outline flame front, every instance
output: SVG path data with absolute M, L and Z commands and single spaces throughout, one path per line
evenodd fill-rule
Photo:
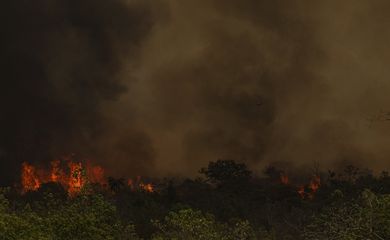
M 140 176 L 137 176 L 136 181 L 133 181 L 130 177 L 127 182 L 128 186 L 130 187 L 132 191 L 137 190 L 139 189 L 147 192 L 150 193 L 154 192 L 154 188 L 152 184 L 150 183 L 143 183 Z
M 296 190 L 298 194 L 302 199 L 307 199 L 305 198 L 312 199 L 316 196 L 315 195 L 321 186 L 321 180 L 319 176 L 318 175 L 314 175 L 310 181 L 308 185 L 292 185 L 298 190 Z M 281 172 L 280 175 L 280 182 L 285 185 L 291 185 L 290 182 L 289 178 L 285 173 Z
M 60 182 L 62 178 L 63 174 L 62 170 L 60 168 L 60 162 L 59 160 L 55 160 L 51 162 L 51 171 L 50 178 L 52 182 Z
M 66 158 L 64 158 L 67 163 L 65 166 L 60 160 L 55 160 L 50 163 L 51 167 L 50 171 L 45 171 L 40 168 L 38 172 L 35 167 L 25 162 L 22 166 L 21 182 L 22 188 L 22 192 L 25 193 L 29 191 L 36 191 L 40 187 L 42 183 L 46 183 L 51 182 L 59 183 L 68 191 L 69 195 L 73 195 L 79 192 L 83 187 L 87 181 L 93 183 L 99 183 L 103 185 L 105 183 L 104 176 L 104 171 L 102 167 L 98 166 L 88 166 L 84 168 L 81 162 L 75 162 Z
M 87 167 L 87 177 L 90 182 L 95 183 L 105 184 L 104 174 L 104 170 L 102 167 L 98 166 L 95 166 L 91 167 Z
M 80 163 L 69 162 L 68 167 L 69 165 L 70 173 L 68 183 L 69 188 L 68 189 L 69 193 L 72 195 L 79 192 L 84 185 L 85 181 L 84 177 L 83 176 L 83 171 L 82 164 Z
M 22 165 L 22 170 L 21 181 L 23 189 L 21 190 L 24 192 L 33 191 L 37 190 L 40 186 L 40 183 L 39 178 L 36 172 L 36 170 L 34 166 L 27 164 L 29 163 L 24 162 Z
M 105 176 L 105 172 L 103 168 L 99 166 L 95 166 L 88 163 L 84 166 L 81 162 L 76 162 L 70 157 L 64 157 L 63 161 L 55 160 L 50 163 L 51 167 L 49 172 L 42 169 L 37 170 L 35 167 L 25 162 L 22 166 L 21 180 L 22 192 L 24 193 L 38 190 L 43 183 L 53 182 L 61 184 L 67 191 L 70 196 L 74 196 L 82 190 L 86 183 L 90 183 L 99 184 L 103 186 L 107 186 L 107 182 Z M 154 192 L 154 188 L 152 184 L 142 182 L 140 176 L 138 176 L 135 181 L 129 178 L 127 183 L 132 191 L 141 190 L 149 193 Z

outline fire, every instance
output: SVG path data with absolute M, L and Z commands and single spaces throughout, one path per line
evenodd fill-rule
M 60 162 L 59 160 L 55 160 L 51 162 L 51 173 L 50 177 L 52 182 L 59 182 L 61 179 L 63 174 L 61 169 L 60 168 Z
M 316 193 L 320 187 L 321 185 L 321 180 L 319 176 L 318 175 L 314 175 L 310 181 L 308 185 L 295 185 L 296 189 L 297 192 L 302 199 L 309 198 L 309 199 L 313 199 Z M 285 173 L 281 172 L 280 175 L 280 182 L 285 185 L 290 185 L 290 181 L 288 176 Z
M 132 179 L 128 179 L 127 185 L 128 183 L 128 186 L 132 189 L 130 190 L 134 190 L 135 189 L 134 184 Z
M 102 167 L 98 166 L 94 166 L 92 167 L 88 167 L 87 170 L 87 176 L 90 182 L 96 183 L 105 184 L 104 173 L 104 169 Z
M 154 190 L 152 184 L 148 183 L 148 184 L 139 183 L 141 184 L 139 185 L 141 189 L 145 190 L 145 191 L 150 193 L 154 192 Z
M 289 184 L 289 179 L 287 175 L 283 173 L 280 173 L 280 180 L 282 184 L 287 185 Z
M 300 195 L 302 199 L 309 198 L 307 199 L 312 199 L 314 198 L 316 193 L 320 187 L 321 183 L 321 180 L 319 176 L 318 175 L 314 175 L 307 187 L 307 190 L 309 191 L 305 191 L 305 186 L 299 186 L 297 193 Z
M 140 176 L 137 176 L 137 178 L 135 182 L 131 179 L 128 179 L 127 183 L 128 185 L 131 189 L 133 191 L 137 189 L 140 189 L 149 193 L 150 193 L 154 192 L 154 188 L 152 184 L 150 183 L 143 183 Z
M 45 172 L 45 169 L 39 169 L 25 162 L 22 166 L 21 182 L 22 188 L 22 192 L 24 193 L 38 190 L 43 183 L 53 182 L 61 184 L 67 191 L 70 196 L 73 196 L 80 192 L 87 183 L 99 184 L 103 186 L 107 185 L 104 169 L 100 166 L 92 165 L 88 160 L 86 165 L 81 162 L 74 161 L 73 157 L 65 157 L 61 160 L 55 160 L 50 163 L 50 170 Z M 142 181 L 140 176 L 138 176 L 135 181 L 128 179 L 127 183 L 133 191 L 140 190 L 150 193 L 154 192 L 154 186 L 150 183 L 145 183 Z
M 80 191 L 83 186 L 84 186 L 85 180 L 83 172 L 82 164 L 80 163 L 69 162 L 68 164 L 70 171 L 70 173 L 68 183 L 68 190 L 71 195 L 72 195 Z
M 305 187 L 302 185 L 298 187 L 297 193 L 299 194 L 302 199 L 306 198 L 305 197 L 305 193 L 306 195 L 305 191 Z
M 311 181 L 310 180 L 309 188 L 311 189 L 312 193 L 316 193 L 318 190 L 320 186 L 321 182 L 321 180 L 319 176 L 315 175 Z
M 24 162 L 22 165 L 22 173 L 21 180 L 23 187 L 23 192 L 32 191 L 33 191 L 37 190 L 40 186 L 40 182 L 34 166 L 27 164 L 29 163 Z
M 39 169 L 39 171 L 33 166 L 25 162 L 22 166 L 21 182 L 22 188 L 22 192 L 34 191 L 38 189 L 43 183 L 54 182 L 59 183 L 68 191 L 69 195 L 73 195 L 79 192 L 84 186 L 87 182 L 104 184 L 105 182 L 104 171 L 102 167 L 98 166 L 90 166 L 84 167 L 81 162 L 75 162 L 68 158 L 64 158 L 64 161 L 68 164 L 64 164 L 59 160 L 55 160 L 50 163 L 51 167 L 50 171 L 46 171 L 43 169 Z

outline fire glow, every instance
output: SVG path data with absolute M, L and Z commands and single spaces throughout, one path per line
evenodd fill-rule
M 81 162 L 77 162 L 65 157 L 63 161 L 55 160 L 50 163 L 50 170 L 40 169 L 26 162 L 22 164 L 21 180 L 22 192 L 25 193 L 38 190 L 42 184 L 52 182 L 61 184 L 63 186 L 70 196 L 75 195 L 80 192 L 87 183 L 98 184 L 104 187 L 108 187 L 104 169 L 100 166 L 96 166 L 89 163 L 85 164 Z M 142 190 L 149 193 L 154 192 L 153 184 L 141 182 L 141 177 L 137 177 L 137 180 L 127 179 L 128 186 L 133 190 Z
M 303 185 L 296 186 L 297 190 L 297 192 L 302 199 L 308 198 L 309 199 L 313 199 L 314 197 L 321 185 L 321 179 L 318 175 L 314 175 L 307 186 Z M 290 185 L 290 183 L 289 179 L 287 175 L 283 173 L 281 173 L 280 176 L 280 182 L 285 185 Z

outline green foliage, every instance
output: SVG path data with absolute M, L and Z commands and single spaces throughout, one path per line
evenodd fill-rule
M 3 216 L 8 209 L 9 205 L 9 202 L 8 201 L 2 193 L 0 193 L 0 214 L 3 214 L 0 216 Z
M 134 226 L 130 225 L 127 226 L 122 224 L 117 215 L 115 207 L 110 203 L 105 200 L 99 195 L 81 195 L 60 206 L 50 203 L 50 198 L 47 198 L 48 203 L 46 203 L 47 211 L 40 215 L 30 209 L 29 204 L 21 211 L 9 211 L 8 202 L 3 195 L 0 195 L 0 240 L 80 240 L 135 240 L 139 239 L 135 233 Z
M 216 224 L 213 216 L 208 214 L 204 215 L 199 211 L 195 211 L 191 209 L 184 209 L 177 212 L 170 212 L 168 216 L 164 220 L 164 222 L 155 221 L 154 223 L 157 228 L 160 231 L 151 238 L 155 240 L 172 239 L 181 239 L 196 240 L 194 239 L 205 240 L 222 239 L 219 228 L 221 227 Z
M 366 222 L 366 227 L 369 231 L 369 235 L 377 238 L 378 239 L 390 239 L 390 194 L 384 195 L 377 195 L 369 190 L 365 190 L 362 194 L 361 198 L 363 210 L 363 215 Z
M 260 230 L 257 230 L 256 236 L 257 234 L 257 239 L 262 240 L 275 240 L 277 239 L 274 233 L 275 232 L 270 232 L 262 228 L 258 229 Z
M 390 195 L 382 195 L 378 196 L 369 190 L 365 190 L 357 201 L 350 201 L 338 198 L 331 206 L 327 207 L 313 218 L 312 222 L 306 226 L 304 233 L 304 238 L 308 240 L 354 240 L 377 239 L 390 239 Z M 338 190 L 334 195 L 342 196 Z
M 185 209 L 175 212 L 170 212 L 163 222 L 154 221 L 154 224 L 159 231 L 151 237 L 154 240 L 228 240 L 249 240 L 256 239 L 255 233 L 247 221 L 238 221 L 231 226 L 217 222 L 212 214 L 204 214 L 200 211 L 189 209 Z
M 120 235 L 119 240 L 143 240 L 137 235 L 134 224 L 133 226 L 132 224 L 125 226 L 121 233 L 118 235 Z
M 255 232 L 248 221 L 244 221 L 240 220 L 233 224 L 232 228 L 228 228 L 230 229 L 230 235 L 225 239 L 240 240 L 247 240 L 258 239 L 256 238 L 256 234 Z
M 11 212 L 9 209 L 9 204 L 4 195 L 0 194 L 0 240 L 47 240 L 52 239 L 50 231 L 45 227 L 45 220 L 30 210 L 29 206 L 19 213 Z
M 116 215 L 116 211 L 114 206 L 107 202 L 99 195 L 80 195 L 68 204 L 62 207 L 48 216 L 50 225 L 58 239 L 89 239 L 93 240 L 106 239 L 118 239 L 117 233 L 121 230 L 121 225 Z
M 159 196 L 156 194 L 150 194 L 146 192 L 142 191 L 136 191 L 134 192 L 129 189 L 122 192 L 115 193 L 115 204 L 121 219 L 123 219 L 127 222 L 132 222 L 136 223 L 137 233 L 144 238 L 149 238 L 152 233 L 154 229 L 151 223 L 151 219 L 161 219 L 166 215 L 170 208 L 167 208 L 159 202 Z
M 328 179 L 321 180 L 321 189 L 310 199 L 301 199 L 294 184 L 286 185 L 280 183 L 280 170 L 270 167 L 267 172 L 268 177 L 251 177 L 251 173 L 244 164 L 238 164 L 227 159 L 211 163 L 200 171 L 207 177 L 207 181 L 201 178 L 193 180 L 161 182 L 156 184 L 157 191 L 151 194 L 143 191 L 132 191 L 125 183 L 123 179 L 111 179 L 109 189 L 98 185 L 87 184 L 77 196 L 69 197 L 65 189 L 58 183 L 45 183 L 36 191 L 21 194 L 12 188 L 5 190 L 0 189 L 0 240 L 114 240 L 140 240 L 140 236 L 145 239 L 162 240 L 201 240 L 205 239 L 216 240 L 364 240 L 375 240 L 390 239 L 390 176 L 385 172 L 380 176 L 374 176 L 368 171 L 359 171 L 350 166 L 341 174 L 331 173 Z M 151 221 L 151 219 L 160 219 L 160 221 Z

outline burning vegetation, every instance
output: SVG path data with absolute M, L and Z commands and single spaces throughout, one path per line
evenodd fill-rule
M 280 172 L 280 182 L 284 185 L 294 187 L 299 195 L 302 199 L 312 199 L 314 198 L 316 193 L 320 187 L 321 185 L 321 178 L 320 176 L 316 174 L 311 178 L 309 183 L 308 184 L 304 184 L 296 185 L 292 183 L 291 182 L 287 174 L 283 172 Z
M 26 162 L 22 163 L 21 178 L 21 183 L 22 193 L 25 193 L 38 190 L 42 184 L 52 182 L 61 184 L 71 197 L 80 192 L 86 184 L 97 184 L 104 188 L 107 187 L 108 183 L 104 169 L 100 166 L 92 165 L 89 160 L 85 165 L 80 161 L 75 161 L 70 157 L 65 157 L 61 160 L 54 160 L 50 162 L 50 169 L 38 168 Z M 137 176 L 136 180 L 129 178 L 127 181 L 128 186 L 133 190 L 143 190 L 147 192 L 155 192 L 152 184 L 143 182 L 140 176 Z
M 316 193 L 319 189 L 321 185 L 321 180 L 320 176 L 314 174 L 310 181 L 307 185 L 293 185 L 296 189 L 297 192 L 302 199 L 312 199 L 314 198 Z M 291 185 L 289 177 L 283 172 L 281 172 L 280 175 L 280 182 L 285 185 Z
M 54 160 L 50 162 L 50 169 L 39 168 L 26 162 L 22 163 L 21 180 L 22 193 L 37 191 L 43 184 L 51 182 L 60 184 L 67 192 L 69 196 L 74 196 L 80 192 L 86 184 L 96 184 L 107 189 L 110 184 L 109 179 L 115 182 L 115 180 L 106 177 L 104 168 L 98 165 L 94 165 L 89 161 L 81 162 L 83 161 L 77 161 L 72 157 L 64 157 L 60 160 Z M 211 165 L 208 170 L 204 169 L 200 171 L 210 177 L 214 183 L 223 182 L 226 177 L 233 177 L 233 181 L 239 182 L 249 177 L 249 171 L 243 169 L 245 165 L 241 164 L 236 165 L 233 161 L 224 161 L 223 165 L 219 166 L 220 162 L 216 162 L 215 165 Z M 318 175 L 314 175 L 307 184 L 294 184 L 286 173 L 280 171 L 280 183 L 291 188 L 295 189 L 296 193 L 303 199 L 313 199 L 316 193 L 319 189 L 321 185 L 321 179 Z M 119 179 L 120 185 L 126 185 L 133 191 L 141 190 L 150 193 L 155 191 L 153 184 L 144 182 L 140 175 L 135 178 Z M 232 172 L 223 173 L 219 172 L 219 167 Z
M 24 162 L 22 166 L 22 168 L 21 183 L 23 188 L 23 192 L 32 191 L 36 190 L 40 187 L 40 183 L 39 178 L 37 174 L 36 170 L 34 166 L 27 164 L 29 163 Z
M 347 166 L 343 172 L 322 172 L 304 177 L 291 174 L 273 167 L 266 168 L 262 175 L 256 175 L 244 164 L 229 160 L 219 160 L 200 170 L 201 177 L 193 179 L 153 179 L 153 183 L 140 177 L 130 178 L 116 178 L 108 177 L 103 167 L 95 165 L 88 161 L 79 161 L 73 156 L 53 161 L 45 167 L 26 163 L 22 163 L 21 182 L 21 189 L 1 189 L 0 194 L 0 239 L 24 239 L 24 235 L 36 240 L 41 236 L 51 236 L 51 239 L 113 239 L 117 240 L 128 239 L 134 240 L 145 239 L 209 239 L 244 240 L 267 239 L 281 240 L 288 239 L 307 240 L 330 239 L 326 236 L 343 236 L 336 239 L 389 239 L 390 231 L 388 223 L 390 219 L 390 177 L 387 171 L 378 176 L 352 166 Z M 16 236 L 16 238 L 7 238 L 3 236 Z

